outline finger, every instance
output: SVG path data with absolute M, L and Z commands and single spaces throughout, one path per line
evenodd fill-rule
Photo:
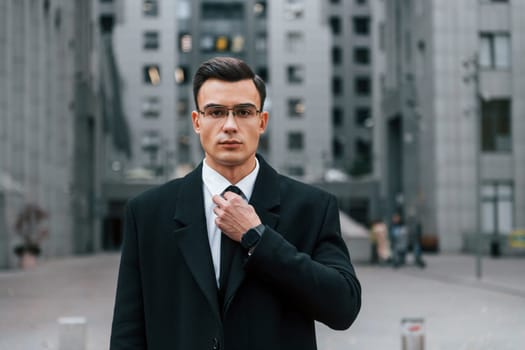
M 242 198 L 242 197 L 238 195 L 233 192 L 229 191 L 225 192 L 222 196 L 227 200 L 231 200 L 238 197 L 238 198 Z
M 213 201 L 217 206 L 222 207 L 226 205 L 228 201 L 219 195 L 214 195 L 212 198 Z

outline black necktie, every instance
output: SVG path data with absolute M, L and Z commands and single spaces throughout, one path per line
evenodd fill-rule
M 224 296 L 228 280 L 229 273 L 231 264 L 235 250 L 238 245 L 238 243 L 229 238 L 227 235 L 221 232 L 221 256 L 220 260 L 219 295 L 219 300 L 222 305 L 224 300 Z M 236 186 L 229 186 L 223 191 L 222 196 L 226 192 L 232 192 L 243 197 L 246 201 L 246 198 L 242 191 Z

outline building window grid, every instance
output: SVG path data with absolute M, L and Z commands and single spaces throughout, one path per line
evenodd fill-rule
M 479 62 L 480 68 L 491 69 L 505 69 L 510 67 L 510 57 L 511 53 L 510 46 L 511 44 L 509 32 L 480 32 Z
M 511 152 L 512 148 L 511 106 L 511 103 L 509 99 L 494 99 L 496 100 L 481 101 L 481 147 L 483 152 Z
M 145 84 L 154 86 L 160 84 L 161 80 L 160 66 L 156 64 L 149 64 L 143 66 L 143 80 Z
M 370 18 L 366 16 L 356 16 L 352 18 L 353 24 L 353 28 L 354 34 L 359 35 L 369 35 L 370 31 Z
M 370 51 L 368 47 L 354 47 L 354 63 L 362 65 L 366 65 L 370 64 Z
M 287 68 L 287 77 L 288 83 L 293 84 L 299 84 L 304 82 L 305 71 L 304 70 L 304 66 L 300 65 L 289 65 Z
M 305 105 L 303 99 L 294 97 L 295 98 L 289 98 L 288 101 L 288 113 L 289 117 L 294 118 L 303 117 L 305 112 Z
M 157 31 L 145 31 L 143 34 L 143 49 L 148 50 L 155 50 L 159 48 L 159 32 Z
M 331 30 L 333 35 L 337 35 L 341 34 L 342 30 L 342 26 L 340 17 L 336 16 L 331 16 L 330 19 L 330 24 Z
M 285 48 L 287 52 L 292 53 L 299 53 L 303 51 L 305 47 L 305 41 L 303 33 L 296 31 L 291 31 L 293 32 L 288 32 L 286 36 L 286 46 Z
M 303 18 L 304 14 L 304 0 L 285 0 L 284 8 L 284 12 L 283 12 L 285 19 L 290 20 L 297 20 Z
M 288 133 L 288 149 L 291 151 L 299 151 L 303 150 L 304 144 L 304 140 L 303 133 L 298 131 L 293 131 Z
M 355 91 L 356 95 L 363 96 L 369 96 L 371 92 L 371 81 L 369 77 L 356 77 L 355 80 Z
M 343 52 L 342 48 L 338 46 L 334 46 L 333 48 L 332 46 L 332 62 L 334 65 L 338 65 L 342 63 L 343 61 Z
M 333 77 L 332 80 L 332 91 L 333 95 L 337 96 L 341 96 L 343 93 L 344 88 L 343 85 L 343 79 L 340 77 Z
M 509 234 L 512 230 L 514 223 L 514 187 L 511 182 L 497 181 L 492 182 L 487 182 L 483 183 L 480 190 L 481 192 L 482 232 L 486 234 Z
M 159 1 L 157 0 L 143 0 L 142 12 L 145 17 L 157 17 L 159 13 Z
M 160 97 L 158 96 L 147 96 L 143 98 L 142 103 L 142 114 L 144 118 L 157 118 L 160 116 L 161 112 L 161 104 Z

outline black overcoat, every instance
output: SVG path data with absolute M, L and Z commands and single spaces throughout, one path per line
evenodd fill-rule
M 174 180 L 140 195 L 129 201 L 126 211 L 125 228 L 112 328 L 110 349 L 189 350 L 211 349 L 232 350 L 316 350 L 314 319 L 336 329 L 346 329 L 353 323 L 361 306 L 361 288 L 350 260 L 347 248 L 341 237 L 337 203 L 333 195 L 278 174 L 259 156 L 260 168 L 250 200 L 266 229 L 252 256 L 248 256 L 240 245 L 234 255 L 223 305 L 219 305 L 216 282 L 208 240 L 204 208 L 202 177 L 202 164 L 184 178 Z

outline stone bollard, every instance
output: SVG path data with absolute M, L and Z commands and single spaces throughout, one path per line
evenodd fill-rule
M 62 317 L 58 319 L 59 329 L 59 350 L 86 350 L 86 326 L 87 322 L 85 317 Z
M 402 340 L 402 350 L 424 350 L 424 318 L 403 318 L 401 322 Z

